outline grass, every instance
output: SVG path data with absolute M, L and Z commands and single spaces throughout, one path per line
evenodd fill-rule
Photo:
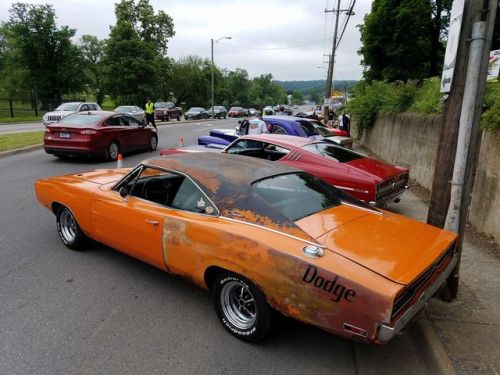
M 17 123 L 35 121 L 41 122 L 42 120 L 42 116 L 37 116 L 39 117 L 33 116 L 22 116 L 20 117 L 13 117 L 15 118 L 7 117 L 0 117 L 0 124 L 3 123 Z
M 32 132 L 28 132 L 18 133 L 12 134 L 0 135 L 0 152 L 8 151 L 25 147 L 29 146 L 43 143 L 43 137 L 44 131 L 36 131 Z

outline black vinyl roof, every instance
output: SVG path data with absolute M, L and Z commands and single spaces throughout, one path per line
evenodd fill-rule
M 262 225 L 310 240 L 311 238 L 280 213 L 274 210 L 263 200 L 252 192 L 251 184 L 256 181 L 278 175 L 292 173 L 305 173 L 302 171 L 280 163 L 244 156 L 221 153 L 186 153 L 159 157 L 146 160 L 143 164 L 162 168 L 183 173 L 192 178 L 204 191 L 215 204 L 223 216 Z

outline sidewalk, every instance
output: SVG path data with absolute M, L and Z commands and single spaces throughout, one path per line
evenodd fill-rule
M 451 360 L 454 367 L 458 374 L 500 374 L 500 250 L 494 242 L 468 229 L 464 238 L 461 266 L 458 299 L 450 303 L 444 302 L 436 298 L 432 299 L 424 312 L 419 319 L 427 319 L 443 345 Z M 410 185 L 409 191 L 403 195 L 402 200 L 399 205 L 394 205 L 391 210 L 424 222 L 427 216 L 429 193 L 420 187 Z

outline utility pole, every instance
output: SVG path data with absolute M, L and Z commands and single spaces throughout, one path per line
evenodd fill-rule
M 332 83 L 333 75 L 336 49 L 337 45 L 337 40 L 338 24 L 340 12 L 341 12 L 340 7 L 340 0 L 337 0 L 337 5 L 336 9 L 329 10 L 325 9 L 325 13 L 331 12 L 335 12 L 335 20 L 334 33 L 332 45 L 332 52 L 330 58 L 327 78 L 326 87 L 325 97 L 326 99 L 330 98 L 331 93 L 333 86 L 333 81 Z
M 444 108 L 430 205 L 427 222 L 456 232 L 460 235 L 459 254 L 460 259 L 462 240 L 467 219 L 480 143 L 480 134 L 479 121 L 484 93 L 489 52 L 497 7 L 497 0 L 465 0 L 465 5 L 457 57 L 451 91 Z M 447 287 L 441 295 L 443 299 L 451 301 L 456 298 L 458 289 L 460 261 L 447 281 Z M 459 145 L 457 153 L 457 142 Z

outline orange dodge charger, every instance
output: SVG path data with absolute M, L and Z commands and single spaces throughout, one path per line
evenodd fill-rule
M 216 313 L 223 326 L 234 336 L 247 341 L 258 341 L 266 335 L 272 322 L 272 310 L 346 337 L 374 343 L 385 343 L 401 330 L 439 289 L 457 262 L 455 234 L 394 214 L 365 205 L 312 175 L 285 165 L 236 155 L 216 154 L 181 154 L 147 160 L 133 169 L 100 170 L 38 180 L 35 184 L 36 195 L 41 204 L 55 214 L 59 236 L 66 246 L 76 250 L 84 248 L 87 239 L 91 238 L 212 291 Z

